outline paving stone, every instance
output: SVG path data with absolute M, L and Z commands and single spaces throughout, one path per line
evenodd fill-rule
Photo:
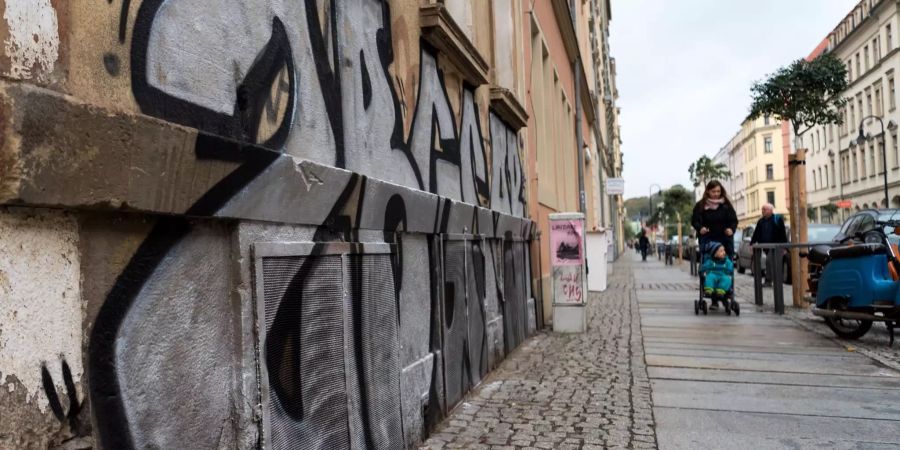
M 603 293 L 590 293 L 588 300 L 589 330 L 581 335 L 566 335 L 543 331 L 530 338 L 466 397 L 465 403 L 443 422 L 421 448 L 457 448 L 474 437 L 485 448 L 589 449 L 602 448 L 656 448 L 650 384 L 644 358 L 644 352 L 631 258 L 620 258 L 609 281 L 610 289 Z

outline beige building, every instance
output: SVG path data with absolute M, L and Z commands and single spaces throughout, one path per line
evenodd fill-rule
M 896 124 L 900 121 L 897 108 L 896 81 L 897 72 L 900 68 L 900 46 L 897 39 L 898 29 L 898 0 L 864 0 L 859 2 L 828 36 L 822 48 L 845 62 L 848 72 L 849 88 L 841 94 L 849 100 L 844 112 L 844 123 L 840 125 L 818 126 L 806 133 L 794 144 L 807 149 L 807 200 L 814 221 L 839 223 L 852 212 L 871 207 L 886 207 L 884 192 L 884 170 L 882 143 L 885 143 L 890 207 L 900 207 L 900 154 Z M 857 141 L 861 121 L 870 115 L 882 118 L 885 128 L 884 136 L 877 120 L 868 120 L 864 125 L 864 133 L 871 138 L 861 143 Z M 833 208 L 826 206 L 847 199 L 850 203 L 850 211 L 844 210 L 832 214 Z
M 776 214 L 784 214 L 787 220 L 787 193 L 785 181 L 785 149 L 783 145 L 782 122 L 768 117 L 762 117 L 755 120 L 747 120 L 742 124 L 740 129 L 716 157 L 727 165 L 732 174 L 732 179 L 724 184 L 730 188 L 730 195 L 738 216 L 740 228 L 754 225 L 761 216 L 761 206 L 766 203 L 774 204 Z

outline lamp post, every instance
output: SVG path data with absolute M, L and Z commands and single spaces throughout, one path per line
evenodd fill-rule
M 857 144 L 861 146 L 869 139 L 873 136 L 867 136 L 864 130 L 865 122 L 870 119 L 874 119 L 879 122 L 881 129 L 881 142 L 883 162 L 884 190 L 884 206 L 886 209 L 889 205 L 888 182 L 888 178 L 887 174 L 888 170 L 886 160 L 886 150 L 885 127 L 884 123 L 881 117 L 873 115 L 869 115 L 861 119 L 859 126 L 859 132 L 857 140 Z M 897 124 L 891 120 L 888 124 L 888 129 L 893 130 L 897 128 Z
M 840 162 L 840 156 L 838 153 L 835 166 L 839 173 L 838 177 L 839 193 L 839 201 L 843 203 L 843 177 L 842 173 L 843 165 L 841 160 Z M 840 206 L 840 220 L 842 224 L 844 221 L 844 208 Z M 829 150 L 828 153 L 829 158 L 835 158 L 836 154 L 833 150 Z M 832 175 L 834 175 L 835 170 L 832 170 Z
M 658 193 L 661 193 L 661 186 L 657 184 L 654 183 L 649 186 L 649 197 L 650 215 L 648 219 L 648 225 L 650 220 L 652 220 L 653 216 L 653 208 L 652 193 L 652 189 L 655 185 L 658 189 Z M 653 233 L 654 239 L 655 237 L 655 233 Z

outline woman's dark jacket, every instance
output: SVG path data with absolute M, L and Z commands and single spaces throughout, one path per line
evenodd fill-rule
M 697 236 L 701 237 L 705 240 L 713 240 L 724 243 L 729 242 L 733 242 L 733 238 L 726 235 L 724 230 L 731 229 L 733 233 L 737 229 L 738 221 L 735 211 L 728 203 L 724 203 L 716 209 L 704 209 L 705 202 L 701 200 L 694 206 L 692 217 L 692 226 L 697 232 Z M 709 231 L 706 235 L 700 235 L 700 229 L 705 226 Z

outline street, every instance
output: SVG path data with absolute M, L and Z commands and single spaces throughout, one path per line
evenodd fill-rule
M 697 297 L 697 281 L 687 273 L 687 265 L 665 266 L 653 258 L 643 263 L 630 251 L 616 262 L 608 291 L 591 294 L 589 332 L 582 335 L 539 334 L 529 340 L 464 399 L 423 445 L 427 449 L 454 448 L 647 448 L 676 449 L 723 448 L 896 448 L 900 443 L 900 372 L 857 351 L 856 343 L 840 342 L 810 327 L 831 333 L 824 325 L 805 318 L 805 312 L 791 311 L 783 317 L 773 314 L 770 307 L 755 308 L 746 292 L 751 278 L 738 275 L 738 295 L 742 304 L 741 317 L 727 316 L 722 311 L 695 317 L 691 302 Z M 883 326 L 865 345 L 884 354 L 896 352 L 880 342 Z

